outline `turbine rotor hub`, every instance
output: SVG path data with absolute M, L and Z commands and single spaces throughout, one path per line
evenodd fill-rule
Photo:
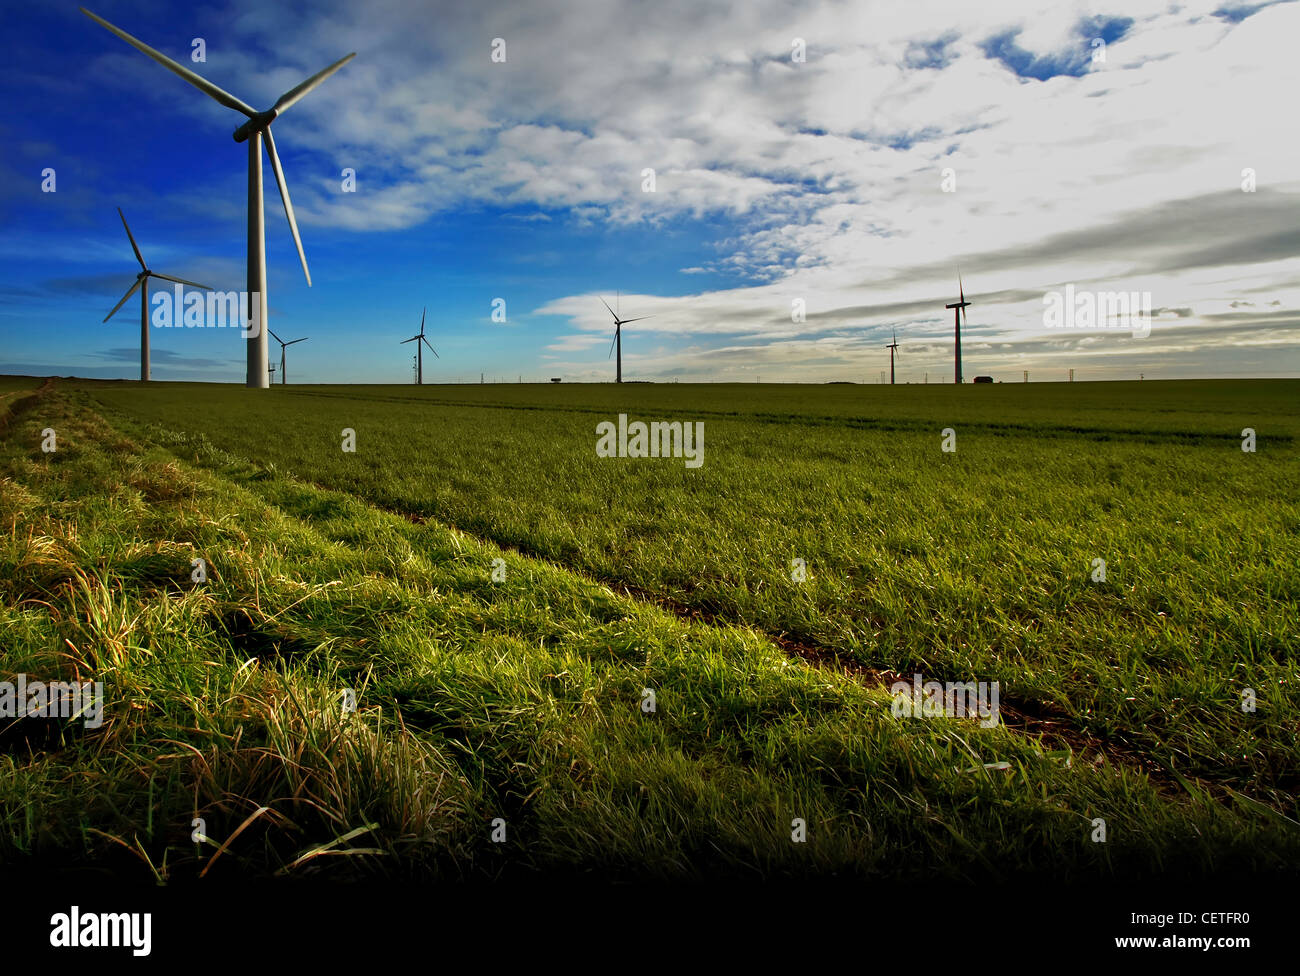
M 233 134 L 233 139 L 238 143 L 245 142 L 254 132 L 266 130 L 279 114 L 274 108 L 258 113 L 237 128 Z

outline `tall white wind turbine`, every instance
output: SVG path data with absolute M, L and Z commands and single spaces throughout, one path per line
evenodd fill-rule
M 151 377 L 150 362 L 150 346 L 148 314 L 148 281 L 150 277 L 156 277 L 203 290 L 212 290 L 206 286 L 150 270 L 144 261 L 140 250 L 128 226 L 121 208 L 117 208 L 133 250 L 142 270 L 137 274 L 136 281 L 103 321 L 107 322 L 126 302 L 138 288 L 141 292 L 141 381 L 149 381 Z M 180 309 L 175 309 L 173 313 L 179 317 Z
M 227 107 L 242 113 L 247 119 L 232 135 L 236 142 L 248 141 L 248 226 L 247 275 L 249 334 L 247 341 L 247 387 L 269 387 L 267 334 L 268 326 L 265 250 L 263 182 L 261 150 L 263 138 L 308 286 L 311 281 L 295 217 L 270 126 L 276 118 L 355 56 L 351 53 L 282 95 L 270 109 L 259 112 L 234 96 L 82 7 L 85 15 Z

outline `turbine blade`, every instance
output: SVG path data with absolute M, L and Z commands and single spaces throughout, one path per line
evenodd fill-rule
M 156 272 L 149 272 L 150 276 L 161 278 L 202 290 L 213 290 L 210 286 L 206 286 L 201 284 L 172 276 Z
M 138 278 L 133 285 L 108 315 L 104 318 L 103 322 L 107 322 L 140 287 L 142 281 Z
M 961 276 L 959 271 L 959 289 L 960 301 L 964 303 L 964 286 L 962 285 L 962 281 Z
M 124 214 L 119 206 L 118 210 L 135 255 L 143 270 L 147 270 L 147 266 L 143 259 L 142 255 L 125 219 Z
M 422 336 L 415 336 L 405 340 L 401 340 L 399 344 L 404 344 L 410 342 L 419 340 Z
M 284 344 L 285 346 L 295 344 L 306 340 L 310 337 L 302 337 L 304 338 L 296 339 Z
M 436 358 L 440 358 L 434 348 L 428 340 L 422 336 L 421 338 L 423 339 L 425 345 L 427 345 L 434 354 Z
M 265 144 L 285 210 L 286 215 L 294 240 L 308 286 L 311 287 L 311 280 L 287 187 L 273 137 L 269 127 L 264 130 Z
M 425 324 L 425 318 L 427 311 L 427 306 L 422 310 L 421 331 L 420 335 L 423 336 L 424 332 Z
M 621 320 L 620 324 L 626 324 L 637 321 L 643 320 L 655 316 L 651 315 L 628 319 L 626 320 Z
M 275 340 L 283 345 L 283 341 L 268 327 L 268 332 Z
M 299 100 L 357 55 L 353 52 L 309 78 L 280 97 L 274 105 L 272 111 L 281 113 Z
M 602 302 L 602 303 L 610 312 L 613 317 L 617 320 L 617 315 L 614 311 L 614 309 L 610 308 L 603 298 L 603 296 L 598 296 Z
M 152 48 L 81 6 L 81 12 L 97 23 L 158 62 L 210 96 L 218 102 L 251 118 L 257 114 L 255 110 L 234 96 Z
M 618 332 L 616 331 L 614 338 L 611 343 L 609 354 L 607 356 L 607 360 L 611 358 L 613 354 L 615 345 L 618 339 Z

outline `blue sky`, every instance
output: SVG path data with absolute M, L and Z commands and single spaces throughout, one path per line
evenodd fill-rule
M 442 359 L 425 361 L 425 381 L 612 378 L 609 317 L 595 296 L 623 292 L 623 314 L 652 316 L 625 329 L 624 366 L 628 378 L 730 381 L 878 381 L 896 329 L 901 380 L 951 381 L 951 312 L 959 268 L 972 306 L 964 337 L 965 374 L 1034 379 L 1211 376 L 1300 375 L 1300 191 L 1297 129 L 1277 114 L 1300 82 L 1287 40 L 1300 35 L 1300 4 L 1018 3 L 560 3 L 174 4 L 144 0 L 95 0 L 89 8 L 258 108 L 349 51 L 358 56 L 273 124 L 314 281 L 306 287 L 268 165 L 265 177 L 270 325 L 283 338 L 311 337 L 290 351 L 290 378 L 299 382 L 411 382 L 409 337 L 428 305 L 428 333 Z M 230 138 L 241 119 L 65 4 L 7 6 L 0 155 L 0 371 L 130 377 L 138 375 L 138 301 L 101 324 L 137 269 L 115 208 L 121 207 L 151 268 L 224 289 L 244 288 L 247 150 Z M 235 330 L 152 330 L 154 378 L 242 382 L 245 350 Z M 1148 337 L 1117 329 L 1064 332 L 1043 324 L 1043 295 L 1066 288 L 1150 292 L 1155 314 Z M 490 321 L 493 299 L 506 300 L 507 322 Z M 356 193 L 342 192 L 343 168 L 356 170 Z M 191 60 L 193 38 L 206 42 L 206 62 Z M 496 37 L 505 39 L 505 63 L 490 60 Z M 55 170 L 56 192 L 41 192 L 44 170 Z M 655 192 L 644 192 L 645 169 L 655 169 Z

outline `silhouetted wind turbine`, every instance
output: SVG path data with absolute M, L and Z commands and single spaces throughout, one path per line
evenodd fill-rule
M 282 95 L 270 109 L 259 112 L 234 96 L 82 7 L 85 15 L 227 107 L 242 113 L 248 120 L 235 130 L 233 137 L 236 142 L 248 141 L 248 242 L 247 253 L 248 331 L 257 330 L 247 340 L 247 387 L 269 387 L 267 329 L 269 324 L 266 279 L 263 184 L 261 149 L 263 138 L 308 285 L 311 281 L 286 183 L 270 127 L 276 118 L 355 56 L 351 53 Z
M 894 385 L 895 379 L 895 371 L 894 362 L 895 352 L 899 347 L 896 337 L 896 330 L 894 330 L 893 343 L 887 346 L 891 352 L 890 385 Z
M 621 384 L 621 325 L 641 320 L 654 316 L 644 316 L 628 319 L 620 319 L 618 312 L 608 306 L 601 296 L 601 301 L 613 316 L 616 328 L 614 339 L 611 345 L 610 355 L 612 356 L 617 348 L 616 377 L 616 382 Z M 621 293 L 616 293 L 616 306 L 620 306 Z
M 147 266 L 120 208 L 117 208 L 135 255 L 142 269 L 137 275 L 136 281 L 103 321 L 107 322 L 125 303 L 137 289 L 141 289 L 141 381 L 150 381 L 150 343 L 148 317 L 148 278 L 155 277 L 204 290 L 212 290 L 207 286 L 152 271 Z M 181 310 L 173 309 L 173 316 L 179 316 Z
M 417 385 L 422 385 L 422 344 L 427 345 L 434 354 L 436 358 L 440 358 L 432 346 L 425 337 L 424 329 L 425 327 L 425 316 L 427 312 L 427 306 L 422 312 L 421 327 L 420 332 L 416 335 L 406 340 L 402 340 L 399 344 L 403 344 L 414 341 L 417 342 Z
M 287 384 L 286 357 L 285 351 L 288 345 L 295 344 L 302 341 L 306 341 L 309 337 L 305 337 L 287 342 L 282 340 L 272 331 L 268 329 L 269 334 L 281 345 L 281 352 L 280 371 L 282 379 L 282 385 Z
M 961 282 L 961 277 L 959 272 L 959 291 L 960 299 L 958 303 L 951 303 L 944 306 L 954 310 L 955 340 L 955 381 L 959 386 L 962 382 L 961 335 L 961 323 L 966 317 L 965 308 L 972 304 L 964 299 L 964 289 Z

